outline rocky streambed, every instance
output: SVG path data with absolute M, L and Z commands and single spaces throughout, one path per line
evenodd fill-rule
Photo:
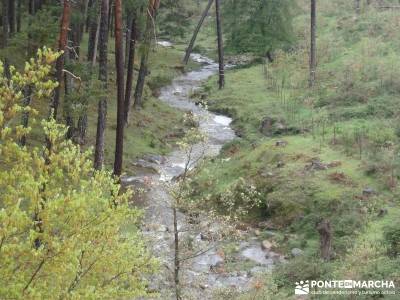
M 191 216 L 182 212 L 178 212 L 178 218 L 179 237 L 182 247 L 189 247 L 193 250 L 190 255 L 181 254 L 180 282 L 183 299 L 213 299 L 213 295 L 220 289 L 235 289 L 239 291 L 245 291 L 251 289 L 257 276 L 264 272 L 269 272 L 275 264 L 285 261 L 282 256 L 272 251 L 273 245 L 267 241 L 261 241 L 256 233 L 243 230 L 238 234 L 241 238 L 233 240 L 230 236 L 218 234 L 224 230 L 225 225 L 205 212 L 199 219 L 199 223 L 194 223 Z M 143 230 L 154 254 L 162 262 L 159 274 L 150 279 L 150 289 L 158 293 L 161 299 L 175 299 L 174 272 L 174 255 L 173 206 L 174 201 L 170 194 L 175 178 L 183 173 L 188 160 L 187 155 L 183 150 L 177 149 L 167 156 L 161 156 L 149 155 L 138 161 L 137 166 L 140 171 L 136 177 L 123 177 L 123 185 L 132 185 L 143 188 L 144 192 L 136 204 L 144 207 L 145 213 Z M 219 66 L 211 60 L 198 54 L 193 54 L 192 59 L 202 64 L 201 69 L 184 74 L 177 78 L 168 86 L 161 90 L 160 99 L 175 108 L 193 114 L 199 121 L 199 127 L 201 131 L 207 138 L 205 142 L 194 145 L 191 155 L 191 162 L 190 168 L 194 168 L 203 157 L 210 157 L 217 156 L 224 144 L 236 138 L 234 131 L 230 127 L 231 119 L 225 116 L 215 114 L 189 100 L 190 96 L 204 81 L 217 72 Z M 231 245 L 229 253 L 223 250 L 226 244 Z

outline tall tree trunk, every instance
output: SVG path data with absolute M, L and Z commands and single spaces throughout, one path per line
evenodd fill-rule
M 100 24 L 100 15 L 99 13 L 97 24 L 96 36 L 95 37 L 94 50 L 91 64 L 93 68 L 94 67 L 96 63 L 98 47 L 99 40 Z
M 99 37 L 99 78 L 102 82 L 102 85 L 105 90 L 107 89 L 107 80 L 108 78 L 107 73 L 108 39 L 108 20 L 109 4 L 109 0 L 101 0 L 100 16 Z M 104 162 L 104 135 L 106 126 L 107 106 L 107 99 L 103 96 L 100 100 L 98 106 L 98 118 L 96 138 L 95 154 L 94 165 L 95 169 L 101 170 Z
M 217 35 L 218 37 L 218 46 L 219 66 L 219 88 L 221 89 L 223 88 L 225 84 L 224 67 L 224 53 L 223 44 L 222 27 L 220 13 L 220 0 L 215 0 L 216 12 Z
M 92 63 L 95 50 L 96 38 L 98 30 L 98 17 L 96 11 L 96 1 L 94 0 L 95 1 L 92 0 L 93 4 L 88 15 L 89 30 L 88 47 L 88 51 L 87 58 L 90 63 L 91 61 Z
M 15 0 L 9 0 L 9 20 L 10 36 L 14 35 L 16 31 L 16 13 Z M 8 0 L 3 0 L 6 1 Z
M 58 45 L 58 51 L 64 51 L 66 47 L 67 43 L 68 30 L 70 21 L 71 8 L 70 4 L 70 0 L 64 0 L 63 15 L 62 15 Z M 59 84 L 55 89 L 54 96 L 51 106 L 51 109 L 53 109 L 53 118 L 56 119 L 57 117 L 60 98 L 61 90 L 61 85 L 63 77 L 64 59 L 64 53 L 57 59 L 56 66 L 56 79 Z
M 99 101 L 98 106 L 98 116 L 97 127 L 96 138 L 95 153 L 94 168 L 97 170 L 101 170 L 103 166 L 104 162 L 104 135 L 106 123 L 107 113 L 107 102 L 106 98 L 103 98 Z
M 145 49 L 144 51 L 147 52 L 142 54 L 139 72 L 134 95 L 134 100 L 135 98 L 134 104 L 134 108 L 138 110 L 142 105 L 142 100 L 143 92 L 145 81 L 146 76 L 148 71 L 147 66 L 148 62 L 149 50 Z
M 116 64 L 117 86 L 117 119 L 116 142 L 115 152 L 114 171 L 114 175 L 120 176 L 122 172 L 123 156 L 124 128 L 124 61 L 123 38 L 123 32 L 122 9 L 122 5 L 121 0 L 115 0 L 115 18 L 115 56 Z
M 142 97 L 145 81 L 145 77 L 147 76 L 148 68 L 148 60 L 150 51 L 151 41 L 151 36 L 156 12 L 159 6 L 160 0 L 149 0 L 149 5 L 147 11 L 147 17 L 145 33 L 143 44 L 144 46 L 143 52 L 141 58 L 141 62 L 134 96 L 135 100 L 134 105 L 135 109 L 139 109 L 142 104 Z
M 17 32 L 19 33 L 21 30 L 21 26 L 22 10 L 22 1 L 24 0 L 18 0 L 17 9 Z
M 187 47 L 184 59 L 183 58 L 183 63 L 186 65 L 188 62 L 194 46 L 197 36 L 205 19 L 206 18 L 211 7 L 214 1 L 215 0 L 209 0 L 209 1 L 206 8 L 203 13 L 199 22 L 194 32 L 188 47 Z
M 125 107 L 124 122 L 126 126 L 129 121 L 129 116 L 131 105 L 131 98 L 133 82 L 134 63 L 135 53 L 135 48 L 137 37 L 136 18 L 136 14 L 134 14 L 131 19 L 130 29 L 129 48 L 127 70 L 126 92 L 125 93 Z
M 132 13 L 128 13 L 128 15 L 126 19 L 126 23 L 125 38 L 125 58 L 124 60 L 125 66 L 126 69 L 128 65 L 128 60 L 130 48 L 131 27 L 132 21 Z
M 7 0 L 3 0 L 2 3 L 2 28 L 3 26 L 2 48 L 3 48 L 7 47 L 9 34 L 9 1 Z
M 311 0 L 311 33 L 310 54 L 310 71 L 309 86 L 310 88 L 314 87 L 316 78 L 316 0 Z
M 360 15 L 360 0 L 354 0 L 354 4 L 357 16 L 359 13 Z
M 105 85 L 107 88 L 108 72 L 108 60 L 107 62 L 108 56 L 108 22 L 109 4 L 109 0 L 101 0 L 101 17 L 100 21 L 99 42 L 99 78 Z
M 89 31 L 91 19 L 93 16 L 92 11 L 93 13 L 92 8 L 95 7 L 96 4 L 93 3 L 98 2 L 95 0 L 88 0 L 87 5 L 87 10 L 88 12 L 86 16 L 85 25 L 85 32 L 88 33 Z
M 29 13 L 30 15 L 34 15 L 36 11 L 35 2 L 35 0 L 29 0 Z

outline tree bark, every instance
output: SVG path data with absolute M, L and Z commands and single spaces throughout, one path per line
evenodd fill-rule
M 106 98 L 104 98 L 99 101 L 98 106 L 98 120 L 97 125 L 96 140 L 95 151 L 94 168 L 97 170 L 101 170 L 103 166 L 104 160 L 104 134 L 106 126 L 107 110 L 107 102 Z
M 22 1 L 24 0 L 18 0 L 17 9 L 17 32 L 19 33 L 21 30 L 21 26 L 22 10 Z
M 101 17 L 100 21 L 99 42 L 99 80 L 103 82 L 106 88 L 107 87 L 108 73 L 107 75 L 108 70 L 108 66 L 107 61 L 108 57 L 108 22 L 109 4 L 109 0 L 102 0 L 101 5 Z
M 35 0 L 29 0 L 29 13 L 30 15 L 34 15 L 36 11 L 35 2 Z
M 108 41 L 108 20 L 109 4 L 109 0 L 101 0 L 100 16 L 99 35 L 99 80 L 102 81 L 102 87 L 105 91 L 107 88 L 107 77 Z M 96 137 L 95 155 L 94 164 L 95 169 L 101 170 L 104 163 L 104 137 L 106 125 L 107 107 L 107 100 L 105 96 L 99 101 L 98 108 L 98 119 Z
M 316 74 L 316 0 L 311 0 L 311 33 L 310 54 L 310 70 L 309 87 L 311 88 L 315 86 Z
M 360 0 L 354 0 L 355 10 L 357 15 L 360 14 Z
M 126 84 L 125 101 L 124 122 L 126 126 L 129 121 L 129 116 L 130 112 L 131 104 L 133 81 L 134 64 L 135 52 L 135 48 L 137 37 L 136 19 L 136 15 L 133 15 L 131 20 L 130 29 L 129 48 L 127 70 L 127 77 Z
M 209 0 L 209 1 L 206 8 L 203 13 L 199 22 L 194 32 L 188 47 L 186 50 L 185 56 L 183 60 L 183 63 L 186 65 L 188 62 L 194 46 L 197 36 L 205 19 L 207 16 L 212 5 L 214 1 L 215 0 Z
M 12 36 L 15 34 L 16 30 L 16 15 L 15 0 L 9 0 L 9 15 L 8 13 L 9 18 L 9 22 L 10 36 Z M 8 0 L 3 0 L 6 1 Z
M 219 66 L 219 88 L 221 89 L 225 86 L 224 65 L 224 53 L 223 44 L 222 27 L 220 13 L 220 0 L 215 0 L 216 12 L 217 35 L 218 39 L 218 46 Z
M 150 51 L 151 41 L 151 34 L 157 9 L 158 9 L 160 1 L 158 0 L 149 0 L 149 4 L 147 12 L 147 17 L 145 33 L 143 44 L 144 46 L 144 50 L 141 57 L 141 63 L 139 71 L 138 78 L 135 90 L 135 94 L 134 96 L 135 100 L 134 105 L 135 109 L 139 109 L 142 104 L 142 96 L 144 87 L 145 79 L 147 75 L 148 67 L 148 60 Z
M 124 61 L 123 38 L 122 4 L 120 0 L 115 0 L 115 18 L 114 16 L 115 24 L 115 58 L 116 64 L 117 86 L 117 119 L 116 142 L 115 152 L 114 171 L 114 175 L 119 177 L 122 173 L 123 155 L 124 129 Z
M 68 30 L 70 21 L 71 8 L 70 4 L 70 0 L 64 0 L 64 4 L 63 13 L 61 21 L 61 26 L 58 45 L 58 51 L 64 51 L 66 47 L 67 43 Z M 64 58 L 64 53 L 57 59 L 56 66 L 56 79 L 59 84 L 55 89 L 54 96 L 51 106 L 52 111 L 53 109 L 52 115 L 55 120 L 57 117 L 60 98 L 61 88 L 61 83 L 63 78 Z
M 98 28 L 98 19 L 97 14 L 93 13 L 98 10 L 96 10 L 96 1 L 92 1 L 92 8 L 91 6 L 90 11 L 88 14 L 88 21 L 89 32 L 88 45 L 88 49 L 87 60 L 92 63 L 95 50 L 96 39 Z
M 2 48 L 3 48 L 7 47 L 9 34 L 9 1 L 7 0 L 3 0 L 2 5 L 2 23 L 3 31 L 2 44 Z
M 141 58 L 141 62 L 139 72 L 136 86 L 134 96 L 135 101 L 134 102 L 134 108 L 138 110 L 142 105 L 142 97 L 145 81 L 146 76 L 148 71 L 147 67 L 148 59 L 148 54 L 149 56 L 148 50 L 144 50 L 148 53 L 143 53 Z

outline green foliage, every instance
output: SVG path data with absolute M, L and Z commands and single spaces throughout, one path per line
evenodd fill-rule
M 295 4 L 293 0 L 258 0 L 254 1 L 236 0 L 226 0 L 224 4 L 223 16 L 226 24 L 224 28 L 228 35 L 227 47 L 236 52 L 243 53 L 250 52 L 263 55 L 276 49 L 288 47 L 291 43 L 293 39 L 292 21 Z
M 392 257 L 399 257 L 400 255 L 400 222 L 395 222 L 397 223 L 392 224 L 384 229 L 384 235 L 385 243 L 387 246 L 388 250 L 388 254 Z
M 17 125 L 22 111 L 29 111 L 32 118 L 37 112 L 31 107 L 24 108 L 20 106 L 24 88 L 28 85 L 32 87 L 34 100 L 42 102 L 48 101 L 57 83 L 50 80 L 51 65 L 59 55 L 48 50 L 38 51 L 38 58 L 26 63 L 24 72 L 20 73 L 11 68 L 12 76 L 10 82 L 5 78 L 3 66 L 0 62 L 0 191 L 0 265 L 0 299 L 99 299 L 134 298 L 146 294 L 146 275 L 154 270 L 155 263 L 145 248 L 143 239 L 138 228 L 141 212 L 130 208 L 128 202 L 131 193 L 122 193 L 111 174 L 107 171 L 95 172 L 92 166 L 91 151 L 83 152 L 70 141 L 64 139 L 66 128 L 53 120 L 41 122 L 50 147 L 21 147 L 18 142 L 22 135 L 29 135 L 30 129 Z M 129 233 L 124 233 L 124 229 L 128 224 L 132 229 Z

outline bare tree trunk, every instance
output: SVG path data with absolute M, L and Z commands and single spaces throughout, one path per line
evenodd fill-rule
M 61 21 L 61 26 L 58 45 L 58 51 L 64 51 L 66 47 L 67 43 L 67 39 L 70 20 L 71 8 L 70 4 L 70 0 L 64 0 L 64 4 L 63 13 Z M 64 56 L 66 54 L 62 54 L 57 60 L 56 65 L 56 79 L 59 84 L 55 89 L 54 96 L 51 106 L 53 117 L 55 120 L 57 117 L 58 109 L 59 105 L 61 88 L 62 78 L 63 80 Z
M 115 0 L 115 58 L 116 62 L 117 84 L 117 119 L 116 142 L 115 152 L 114 171 L 114 175 L 120 176 L 122 172 L 123 156 L 124 128 L 124 84 L 124 63 L 123 40 L 123 33 L 122 28 L 123 24 L 122 17 L 122 5 L 121 0 Z
M 325 261 L 329 261 L 331 259 L 331 255 L 332 233 L 331 227 L 329 221 L 324 219 L 317 225 L 317 229 L 319 233 L 320 237 L 320 246 L 321 258 L 325 260 Z
M 98 106 L 98 118 L 97 127 L 96 138 L 95 153 L 94 168 L 97 170 L 101 170 L 103 166 L 104 160 L 104 134 L 106 125 L 107 111 L 107 102 L 106 98 L 104 98 L 99 101 Z
M 215 0 L 216 12 L 217 35 L 218 37 L 218 46 L 219 66 L 219 88 L 221 89 L 223 88 L 225 84 L 224 67 L 224 53 L 223 44 L 222 27 L 220 13 L 220 0 Z
M 133 81 L 134 62 L 135 54 L 135 47 L 137 38 L 136 17 L 135 13 L 132 17 L 130 27 L 129 50 L 128 56 L 127 73 L 125 100 L 124 122 L 126 126 L 129 121 L 129 116 L 130 112 L 131 104 Z
M 95 39 L 93 55 L 91 63 L 92 67 L 94 67 L 96 63 L 99 40 L 100 24 L 100 14 L 99 14 L 97 23 L 97 27 Z
M 144 41 L 144 50 L 141 57 L 141 63 L 137 82 L 135 90 L 135 96 L 134 94 L 135 100 L 134 105 L 135 109 L 139 109 L 142 104 L 142 96 L 144 87 L 145 79 L 147 75 L 148 69 L 148 61 L 151 43 L 151 34 L 157 9 L 158 9 L 160 1 L 158 0 L 149 0 L 149 4 L 148 8 L 146 25 Z
M 142 105 L 142 96 L 145 82 L 145 78 L 147 74 L 148 70 L 147 68 L 148 58 L 149 53 L 147 51 L 149 50 L 144 50 L 148 53 L 143 53 L 141 58 L 141 62 L 139 72 L 136 86 L 134 96 L 135 99 L 134 104 L 135 109 L 139 109 Z
M 360 0 L 354 0 L 354 4 L 356 13 L 357 15 L 360 14 Z
M 176 300 L 180 300 L 181 299 L 180 294 L 180 284 L 179 280 L 180 266 L 180 262 L 179 241 L 179 236 L 177 214 L 177 209 L 176 204 L 173 208 L 173 216 L 174 236 L 174 276 L 175 290 Z
M 197 36 L 205 19 L 206 18 L 211 7 L 214 1 L 215 0 L 209 0 L 209 1 L 206 8 L 203 13 L 199 22 L 194 32 L 188 47 L 186 50 L 185 56 L 183 60 L 183 63 L 186 65 L 188 62 L 194 46 Z
M 316 78 L 316 0 L 311 0 L 311 37 L 310 58 L 310 71 L 309 86 L 310 88 L 314 87 Z
M 108 20 L 109 4 L 109 0 L 101 0 L 100 16 L 99 35 L 99 78 L 102 82 L 102 85 L 105 90 L 107 89 L 107 77 L 108 41 Z M 95 169 L 101 170 L 104 163 L 104 137 L 106 125 L 107 107 L 107 100 L 105 96 L 99 101 L 98 108 L 98 119 L 96 137 L 95 155 L 94 164 Z
M 18 0 L 17 9 L 17 32 L 19 33 L 21 30 L 21 25 L 22 9 L 22 1 L 24 0 Z
M 3 0 L 2 3 L 2 23 L 3 31 L 2 44 L 2 48 L 3 48 L 7 47 L 9 34 L 9 1 L 5 0 L 6 1 Z
M 9 15 L 9 20 L 10 36 L 12 36 L 15 34 L 16 30 L 16 13 L 15 0 L 9 0 L 9 12 L 8 17 Z M 6 1 L 8 0 L 3 0 Z
M 109 0 L 102 0 L 101 5 L 101 17 L 100 21 L 99 42 L 99 78 L 105 85 L 107 88 L 108 73 L 107 75 L 108 67 L 107 61 L 108 57 L 108 20 L 109 4 Z
M 35 0 L 29 0 L 29 13 L 30 15 L 34 15 L 36 11 L 36 9 Z
M 88 12 L 86 16 L 85 25 L 85 32 L 88 33 L 89 31 L 91 19 L 93 16 L 93 14 L 91 12 L 94 5 L 94 2 L 98 2 L 95 0 L 88 0 L 87 4 L 87 8 Z
M 89 25 L 88 24 L 89 29 L 88 48 L 87 60 L 92 63 L 95 50 L 96 39 L 98 35 L 99 19 L 97 12 L 96 7 L 96 1 L 93 1 L 93 5 L 90 10 L 88 17 L 88 21 Z

